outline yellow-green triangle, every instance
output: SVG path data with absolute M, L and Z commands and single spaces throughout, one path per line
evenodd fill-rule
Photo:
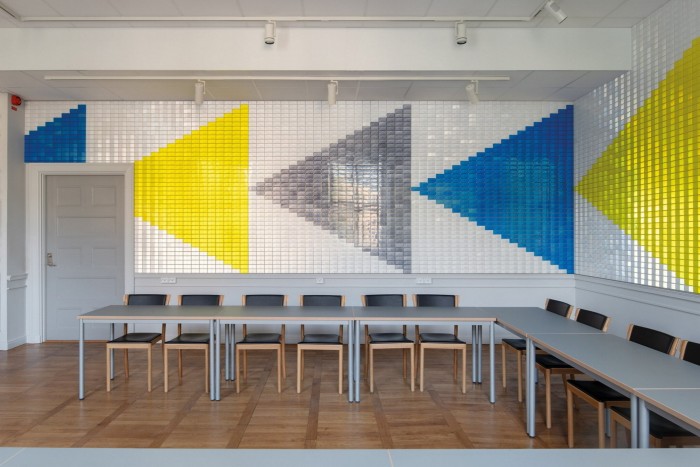
M 575 190 L 672 271 L 696 292 L 700 290 L 700 37 L 695 39 L 669 72 L 581 180 Z
M 248 273 L 248 153 L 248 105 L 238 108 L 166 146 L 135 163 L 135 215 L 145 221 L 187 243 L 243 273 Z

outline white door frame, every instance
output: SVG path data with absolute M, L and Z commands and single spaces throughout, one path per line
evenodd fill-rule
M 27 283 L 27 311 L 26 334 L 28 343 L 39 343 L 45 341 L 45 271 L 44 267 L 45 257 L 45 209 L 44 202 L 46 177 L 52 175 L 122 175 L 124 179 L 124 210 L 124 251 L 125 293 L 133 293 L 134 281 L 134 164 L 86 164 L 71 163 L 63 164 L 53 163 L 26 163 L 27 253 L 28 278 Z

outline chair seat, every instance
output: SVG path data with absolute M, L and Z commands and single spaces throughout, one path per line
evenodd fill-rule
M 517 350 L 522 351 L 526 351 L 526 341 L 523 339 L 502 339 L 502 344 L 507 345 Z
M 338 334 L 305 334 L 303 340 L 298 343 L 300 344 L 339 344 L 340 338 Z
M 544 355 L 536 355 L 536 363 L 541 366 L 547 369 L 559 369 L 574 368 L 569 365 L 558 358 L 551 355 L 548 354 Z
M 242 340 L 238 343 L 249 344 L 263 344 L 280 343 L 281 339 L 281 334 L 277 333 L 250 333 Z
M 458 338 L 454 334 L 444 333 L 420 333 L 420 341 L 426 343 L 452 343 L 467 344 Z
M 626 401 L 628 398 L 620 393 L 597 381 L 577 380 L 569 380 L 567 383 L 579 389 L 600 402 Z
M 371 344 L 396 343 L 412 343 L 413 341 L 407 338 L 404 334 L 400 333 L 370 333 L 369 336 Z
M 110 343 L 147 343 L 160 338 L 162 334 L 158 333 L 128 333 L 107 342 Z
M 209 337 L 210 337 L 208 333 L 185 333 L 187 334 L 182 334 L 166 342 L 166 344 L 204 344 L 209 343 Z
M 653 412 L 649 412 L 649 431 L 652 436 L 659 439 L 666 437 L 688 437 L 693 436 L 693 434 L 672 422 Z M 631 409 L 628 407 L 613 407 L 610 409 L 628 420 L 631 418 Z

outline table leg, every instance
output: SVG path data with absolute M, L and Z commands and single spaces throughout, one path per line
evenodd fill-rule
M 229 359 L 230 365 L 230 378 L 232 381 L 235 380 L 235 367 L 236 363 L 235 356 L 235 347 L 236 325 L 232 323 L 231 327 L 230 332 L 229 338 L 230 336 L 230 347 L 229 345 L 230 351 Z
M 472 324 L 471 328 L 472 334 L 472 382 L 475 383 L 477 382 L 477 358 L 476 353 L 477 345 L 476 330 L 476 326 Z
M 350 403 L 354 402 L 354 333 L 354 326 L 353 321 L 348 321 L 347 325 L 348 355 L 347 373 L 348 387 L 348 402 Z
M 79 321 L 79 379 L 78 383 L 79 387 L 79 399 L 82 400 L 84 399 L 84 322 L 81 318 Z
M 215 401 L 216 399 L 216 385 L 215 370 L 216 372 L 215 363 L 216 356 L 215 353 L 215 348 L 216 344 L 215 339 L 215 331 L 214 333 L 215 320 L 211 320 L 209 323 L 210 347 L 209 357 L 210 357 L 209 363 L 210 369 L 210 400 Z
M 494 322 L 489 322 L 489 353 L 490 383 L 490 403 L 496 403 L 495 384 L 495 326 Z
M 630 419 L 631 427 L 631 448 L 640 448 L 640 436 L 639 429 L 640 419 L 639 414 L 641 410 L 638 397 L 632 394 L 630 398 L 631 420 Z M 648 425 L 648 411 L 647 413 L 647 427 Z M 648 435 L 647 437 L 647 443 L 648 441 Z
M 530 437 L 536 437 L 535 420 L 535 406 L 536 402 L 535 391 L 535 346 L 531 339 L 527 337 L 526 342 L 526 398 L 527 420 L 527 432 Z
M 215 321 L 214 331 L 215 345 L 215 350 L 216 354 L 215 359 L 215 372 L 216 394 L 216 399 L 218 402 L 221 398 L 220 393 L 221 381 L 221 354 L 220 331 L 220 325 L 218 321 Z
M 354 324 L 355 328 L 354 333 L 355 342 L 354 349 L 355 354 L 354 361 L 355 396 L 354 401 L 359 403 L 361 399 L 360 398 L 361 373 L 360 372 L 360 334 L 361 326 L 360 321 L 355 321 Z
M 477 350 L 477 381 L 480 385 L 482 382 L 482 347 L 483 329 L 483 325 L 477 325 L 477 343 L 478 341 Z
M 639 418 L 638 422 L 639 426 L 638 431 L 638 448 L 649 449 L 649 411 L 645 401 L 641 399 L 638 399 L 639 414 Z
M 115 362 L 114 353 L 114 349 L 110 349 L 110 379 L 114 379 L 114 368 Z M 110 327 L 110 340 L 113 340 L 115 337 L 115 324 L 111 322 Z
M 225 357 L 224 368 L 224 375 L 225 381 L 230 381 L 230 364 L 229 360 L 230 354 L 230 348 L 229 350 L 230 340 L 229 334 L 230 332 L 230 324 L 224 324 L 224 353 Z

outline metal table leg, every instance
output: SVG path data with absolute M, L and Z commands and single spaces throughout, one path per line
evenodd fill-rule
M 477 383 L 482 384 L 482 347 L 483 329 L 483 325 L 478 325 L 477 328 Z
M 224 353 L 225 357 L 224 368 L 224 375 L 225 381 L 230 381 L 230 361 L 229 363 L 230 355 L 230 335 L 229 337 L 230 329 L 230 324 L 224 324 Z
M 216 381 L 215 374 L 216 368 L 215 361 L 216 357 L 215 352 L 215 345 L 216 347 L 214 327 L 217 320 L 212 320 L 209 322 L 210 348 L 209 356 L 210 376 L 210 400 L 214 401 L 218 399 L 216 399 Z
M 632 394 L 630 398 L 631 406 L 630 404 L 631 414 L 631 447 L 636 448 L 640 447 L 639 425 L 641 421 L 639 415 L 641 410 L 638 397 Z M 648 411 L 647 413 L 647 427 L 648 425 Z M 648 435 L 647 437 L 647 443 L 648 441 Z
M 360 375 L 360 334 L 361 325 L 359 321 L 354 322 L 355 329 L 354 334 L 355 342 L 354 349 L 355 355 L 354 359 L 355 399 L 354 397 L 355 402 L 360 402 L 360 384 L 361 380 Z
M 489 383 L 490 385 L 490 403 L 496 403 L 495 384 L 495 323 L 490 321 L 489 326 L 489 357 L 490 379 Z
M 638 425 L 638 448 L 649 449 L 649 411 L 645 401 L 641 399 L 638 399 L 638 409 L 639 414 Z
M 354 326 L 353 321 L 348 321 L 347 325 L 348 345 L 348 360 L 347 369 L 348 391 L 348 402 L 350 403 L 354 402 L 355 391 L 354 390 Z
M 114 355 L 114 349 L 110 349 L 110 379 L 114 379 L 115 372 L 114 371 L 115 360 Z M 115 324 L 111 322 L 110 327 L 110 340 L 114 340 L 115 336 Z
M 477 332 L 475 324 L 471 326 L 472 336 L 472 382 L 475 383 L 477 382 L 477 341 L 476 334 Z
M 229 360 L 230 368 L 229 373 L 230 371 L 230 379 L 231 381 L 235 380 L 235 367 L 236 363 L 235 356 L 235 349 L 236 341 L 235 343 L 236 333 L 236 325 L 232 323 L 229 336 L 230 338 L 230 343 L 229 347 L 230 351 Z
M 84 322 L 81 318 L 79 321 L 79 375 L 78 379 L 79 391 L 79 399 L 82 400 L 84 399 Z
M 215 336 L 214 334 L 215 342 L 215 372 L 216 394 L 216 400 L 219 401 L 221 397 L 220 398 L 221 376 L 221 356 L 220 333 L 220 325 L 217 319 L 215 322 L 214 328 Z
M 531 339 L 527 337 L 526 342 L 526 360 L 527 364 L 526 379 L 526 398 L 527 420 L 527 432 L 530 437 L 536 437 L 535 422 L 535 406 L 536 402 L 535 391 L 535 346 Z

